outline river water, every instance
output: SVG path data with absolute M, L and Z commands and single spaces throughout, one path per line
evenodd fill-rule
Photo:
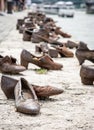
M 85 11 L 75 11 L 75 13 L 74 18 L 66 18 L 65 16 L 65 18 L 57 16 L 58 15 L 48 15 L 54 18 L 53 19 L 57 21 L 57 25 L 61 26 L 64 31 L 67 32 L 72 35 L 72 40 L 78 41 L 82 41 L 86 43 L 90 49 L 94 49 L 94 15 L 86 14 Z

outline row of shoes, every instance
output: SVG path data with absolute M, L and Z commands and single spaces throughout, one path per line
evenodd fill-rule
M 40 105 L 38 100 L 40 99 L 44 99 L 49 97 L 50 96 L 51 96 L 63 93 L 63 89 L 52 87 L 54 86 L 41 86 L 30 84 L 29 84 L 27 80 L 23 78 L 21 78 L 18 80 L 3 75 L 1 78 L 1 87 L 4 93 L 8 100 L 9 99 L 15 99 L 15 106 L 17 111 L 22 113 L 29 114 L 35 114 L 35 115 L 40 113 Z M 62 65 L 58 63 L 55 63 L 49 55 L 45 55 L 45 56 L 38 57 L 32 54 L 28 51 L 26 50 L 22 50 L 21 55 L 21 65 L 19 65 L 16 63 L 17 59 L 11 56 L 4 56 L 0 55 L 0 70 L 4 75 L 4 73 L 11 74 L 18 74 L 18 73 L 26 70 L 27 68 L 28 70 L 28 64 L 31 63 L 36 65 L 42 68 L 56 70 L 58 70 L 62 68 Z
M 49 70 L 61 70 L 63 66 L 64 65 L 54 62 L 53 59 L 47 54 L 48 55 L 39 56 L 39 57 L 32 54 L 28 51 L 24 49 L 25 50 L 22 50 L 20 57 L 21 61 L 20 59 L 21 64 L 20 65 L 16 63 L 17 59 L 13 57 L 9 56 L 4 56 L 0 55 L 0 71 L 3 73 L 12 74 L 16 74 L 20 72 L 25 71 L 27 68 L 28 70 L 28 64 L 31 63 L 41 68 L 43 68 Z
M 23 78 L 21 78 L 18 80 L 3 75 L 1 78 L 1 87 L 4 93 L 8 100 L 9 99 L 15 99 L 15 106 L 17 111 L 22 113 L 29 114 L 33 114 L 35 115 L 40 113 L 40 105 L 38 100 L 40 99 L 44 99 L 49 97 L 50 96 L 57 95 L 63 93 L 63 89 L 52 87 L 54 86 L 41 86 L 30 84 L 29 84 L 27 80 Z M 27 68 L 28 70 L 28 64 L 31 63 L 36 65 L 42 68 L 50 69 L 55 70 L 61 69 L 62 67 L 62 65 L 58 63 L 56 63 L 47 55 L 39 57 L 37 57 L 26 50 L 22 50 L 21 55 L 21 65 L 19 65 L 16 63 L 17 59 L 11 56 L 4 56 L 0 55 L 0 70 L 4 75 L 4 73 L 11 74 L 18 74 L 18 73 L 26 70 Z
M 82 64 L 86 61 L 85 60 L 91 61 L 90 62 L 94 63 L 94 50 L 90 50 L 87 46 L 87 44 L 83 42 L 80 42 L 78 47 L 76 51 L 76 56 L 79 62 L 79 63 L 81 66 L 80 72 L 81 82 L 86 85 L 93 85 L 94 81 L 94 65 L 88 65 Z
M 61 42 L 57 40 L 62 37 L 65 38 L 71 38 L 71 35 L 62 31 L 60 27 L 57 26 L 55 22 L 52 18 L 48 17 L 42 13 L 38 12 L 34 13 L 33 12 L 29 12 L 27 16 L 22 19 L 18 19 L 16 26 L 16 28 L 20 31 L 18 32 L 23 34 L 23 40 L 26 41 L 30 41 L 34 43 L 36 43 L 45 42 L 50 44 L 62 46 L 65 45 L 66 47 L 73 48 L 75 47 L 76 48 L 78 47 L 78 43 L 77 43 L 73 41 L 68 40 L 67 42 Z
M 16 62 L 16 58 L 9 56 L 0 56 L 0 70 L 2 73 L 15 74 L 24 71 L 28 68 L 28 64 L 31 63 L 45 69 L 50 70 L 61 70 L 63 66 L 63 65 L 56 62 L 51 58 L 55 57 L 59 53 L 61 57 L 73 57 L 73 52 L 69 51 L 67 47 L 71 48 L 75 47 L 77 48 L 76 52 L 76 56 L 80 64 L 80 65 L 86 60 L 88 60 L 94 62 L 94 51 L 89 49 L 88 48 L 85 43 L 80 42 L 79 45 L 74 42 L 68 41 L 67 44 L 59 42 L 48 37 L 45 38 L 45 35 L 49 32 L 44 30 L 50 30 L 50 34 L 51 32 L 50 28 L 51 29 L 53 30 L 52 26 L 50 26 L 51 24 L 55 27 L 53 19 L 49 18 L 42 14 L 34 13 L 36 14 L 30 13 L 29 12 L 28 17 L 27 17 L 23 19 L 19 19 L 16 26 L 20 33 L 22 32 L 23 34 L 23 39 L 24 41 L 29 38 L 31 38 L 30 39 L 26 41 L 31 41 L 33 35 L 36 38 L 33 37 L 33 43 L 35 39 L 37 42 L 45 42 L 47 43 L 43 44 L 36 45 L 36 51 L 41 53 L 42 51 L 43 55 L 39 57 L 34 55 L 30 52 L 24 49 L 21 53 L 20 58 L 20 64 L 19 66 Z M 4 93 L 8 99 L 14 99 L 15 101 L 15 106 L 17 111 L 22 113 L 29 114 L 39 114 L 40 112 L 40 108 L 39 99 L 44 99 L 49 97 L 55 95 L 63 93 L 63 90 L 52 86 L 39 86 L 31 84 L 24 78 L 19 78 L 21 79 L 17 80 L 14 79 L 3 75 L 1 78 L 1 87 Z M 93 84 L 94 79 L 94 75 L 93 71 L 94 71 L 93 67 L 89 66 L 82 66 L 80 72 L 82 83 L 87 84 Z M 59 29 L 58 33 L 63 32 L 61 33 L 63 37 L 70 37 L 70 36 Z M 37 32 L 33 30 L 38 26 L 43 28 L 39 28 Z M 34 26 L 36 26 L 31 28 L 31 22 L 36 23 Z M 49 42 L 53 48 L 52 50 L 48 45 Z M 37 33 L 38 31 L 37 37 L 37 39 L 35 35 L 36 34 L 32 35 L 30 34 Z M 42 20 L 43 18 L 43 22 L 42 24 Z

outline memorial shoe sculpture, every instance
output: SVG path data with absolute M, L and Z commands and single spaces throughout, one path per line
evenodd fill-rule
M 88 85 L 93 85 L 94 79 L 94 66 L 92 65 L 82 65 L 80 71 L 81 80 L 83 84 Z
M 0 69 L 1 73 L 5 73 L 14 74 L 27 70 L 26 69 L 24 66 L 18 65 L 16 63 L 16 59 L 8 56 L 2 57 L 4 56 L 0 56 Z
M 25 28 L 23 32 L 23 41 L 31 41 L 32 33 L 33 33 L 33 29 L 31 28 Z
M 15 100 L 15 106 L 17 111 L 23 113 L 28 114 L 32 114 L 30 115 L 35 114 L 39 114 L 40 110 L 40 106 L 38 102 L 38 99 L 32 85 L 31 85 L 23 78 L 21 78 L 17 83 L 14 90 Z
M 86 59 L 87 60 L 88 60 L 94 63 L 94 50 L 90 50 L 87 46 L 88 45 L 82 42 L 80 42 L 78 47 L 76 51 L 76 56 L 78 60 L 80 65 L 82 65 Z
M 57 52 L 59 53 L 61 57 L 73 57 L 74 56 L 73 52 L 68 49 L 64 44 L 62 47 L 58 46 L 54 46 L 52 47 L 56 48 Z
M 26 50 L 22 50 L 21 57 L 21 65 L 27 68 L 28 68 L 28 64 L 31 63 L 36 65 L 42 68 L 44 68 L 48 70 L 61 70 L 61 69 L 63 66 L 64 65 L 54 62 L 50 56 L 48 55 L 44 55 L 40 57 L 35 56 Z

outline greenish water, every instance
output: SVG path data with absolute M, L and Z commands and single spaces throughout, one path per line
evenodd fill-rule
M 75 13 L 74 18 L 66 18 L 60 17 L 56 15 L 49 15 L 54 18 L 53 19 L 57 21 L 57 25 L 61 26 L 64 31 L 70 33 L 72 35 L 72 39 L 76 40 L 77 41 L 82 41 L 86 43 L 87 43 L 87 44 L 90 49 L 94 49 L 94 15 L 86 14 L 85 12 L 81 11 L 75 11 Z

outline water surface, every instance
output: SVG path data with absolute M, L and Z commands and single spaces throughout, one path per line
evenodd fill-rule
M 55 19 L 53 20 L 56 20 L 58 25 L 61 26 L 64 31 L 69 33 L 72 34 L 72 39 L 74 39 L 76 41 L 82 41 L 88 44 L 88 46 L 90 49 L 94 49 L 94 15 L 86 14 L 85 12 L 81 11 L 75 11 L 75 15 L 74 18 L 66 18 L 60 17 L 56 15 L 49 15 Z

